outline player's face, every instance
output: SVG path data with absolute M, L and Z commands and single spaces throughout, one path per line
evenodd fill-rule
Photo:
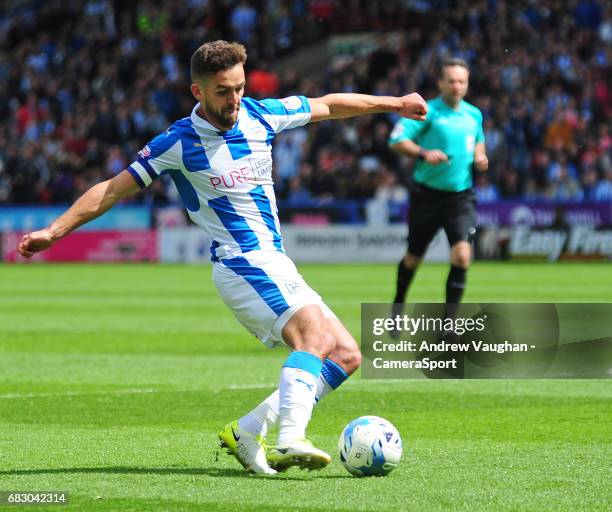
M 192 83 L 192 92 L 201 105 L 203 113 L 212 124 L 223 130 L 228 130 L 232 128 L 237 120 L 240 107 L 240 101 L 243 96 L 246 83 L 244 69 L 241 63 L 233 67 L 210 76 L 201 83 Z
M 448 103 L 455 104 L 462 100 L 467 93 L 468 85 L 469 73 L 467 69 L 461 66 L 448 66 L 443 68 L 441 77 L 438 83 L 442 97 Z

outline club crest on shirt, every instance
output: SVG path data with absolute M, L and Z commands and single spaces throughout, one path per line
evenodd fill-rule
M 249 124 L 247 124 L 249 133 L 254 139 L 259 140 L 265 140 L 267 136 L 267 131 L 265 127 L 258 122 L 253 121 Z
M 150 156 L 151 155 L 151 151 L 149 146 L 147 145 L 145 145 L 143 149 L 138 153 L 140 157 L 146 158 Z
M 286 281 L 285 285 L 289 293 L 293 294 L 297 292 L 300 288 L 302 284 L 298 281 Z

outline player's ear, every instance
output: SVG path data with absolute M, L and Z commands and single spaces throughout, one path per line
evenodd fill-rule
M 189 91 L 190 89 L 191 93 L 196 100 L 202 95 L 202 90 L 201 90 L 199 85 L 195 83 L 194 83 L 189 86 Z
M 190 85 L 190 89 L 192 94 L 196 100 L 200 101 L 202 100 L 204 96 L 203 89 L 198 83 L 195 82 Z

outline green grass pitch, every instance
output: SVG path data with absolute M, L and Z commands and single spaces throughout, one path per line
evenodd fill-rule
M 284 511 L 513 510 L 538 511 L 611 510 L 611 469 L 612 381 L 592 380 L 457 381 L 365 381 L 356 376 L 317 406 L 308 432 L 313 440 L 335 456 L 331 465 L 318 473 L 295 470 L 276 477 L 248 476 L 238 463 L 217 448 L 216 432 L 273 390 L 285 351 L 268 351 L 240 327 L 215 293 L 208 265 L 0 265 L 0 491 L 69 491 L 70 505 L 47 510 L 155 510 Z M 526 264 L 476 263 L 471 271 L 465 301 L 610 302 L 612 274 L 607 264 Z M 350 477 L 341 466 L 334 446 L 345 423 L 363 414 L 377 414 L 393 421 L 403 436 L 405 451 L 400 467 L 387 478 L 359 479 Z M 360 303 L 390 301 L 395 269 L 390 265 L 299 266 L 303 275 L 358 336 Z M 447 266 L 426 264 L 417 275 L 410 298 L 414 301 L 441 301 Z

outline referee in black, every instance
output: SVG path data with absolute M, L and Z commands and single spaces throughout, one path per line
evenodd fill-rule
M 468 238 L 475 232 L 476 217 L 475 206 L 475 194 L 472 189 L 472 167 L 481 172 L 488 170 L 488 160 L 486 155 L 481 110 L 463 100 L 468 90 L 469 71 L 467 63 L 463 59 L 453 58 L 442 62 L 438 84 L 440 95 L 428 102 L 428 113 L 425 123 L 402 119 L 394 126 L 389 141 L 390 147 L 397 152 L 417 159 L 410 196 L 408 247 L 405 255 L 398 265 L 396 292 L 394 299 L 393 314 L 401 314 L 407 291 L 426 250 L 439 228 L 443 228 L 449 241 L 451 266 L 446 285 L 446 318 L 453 318 L 465 288 L 467 270 L 471 261 L 471 246 Z

